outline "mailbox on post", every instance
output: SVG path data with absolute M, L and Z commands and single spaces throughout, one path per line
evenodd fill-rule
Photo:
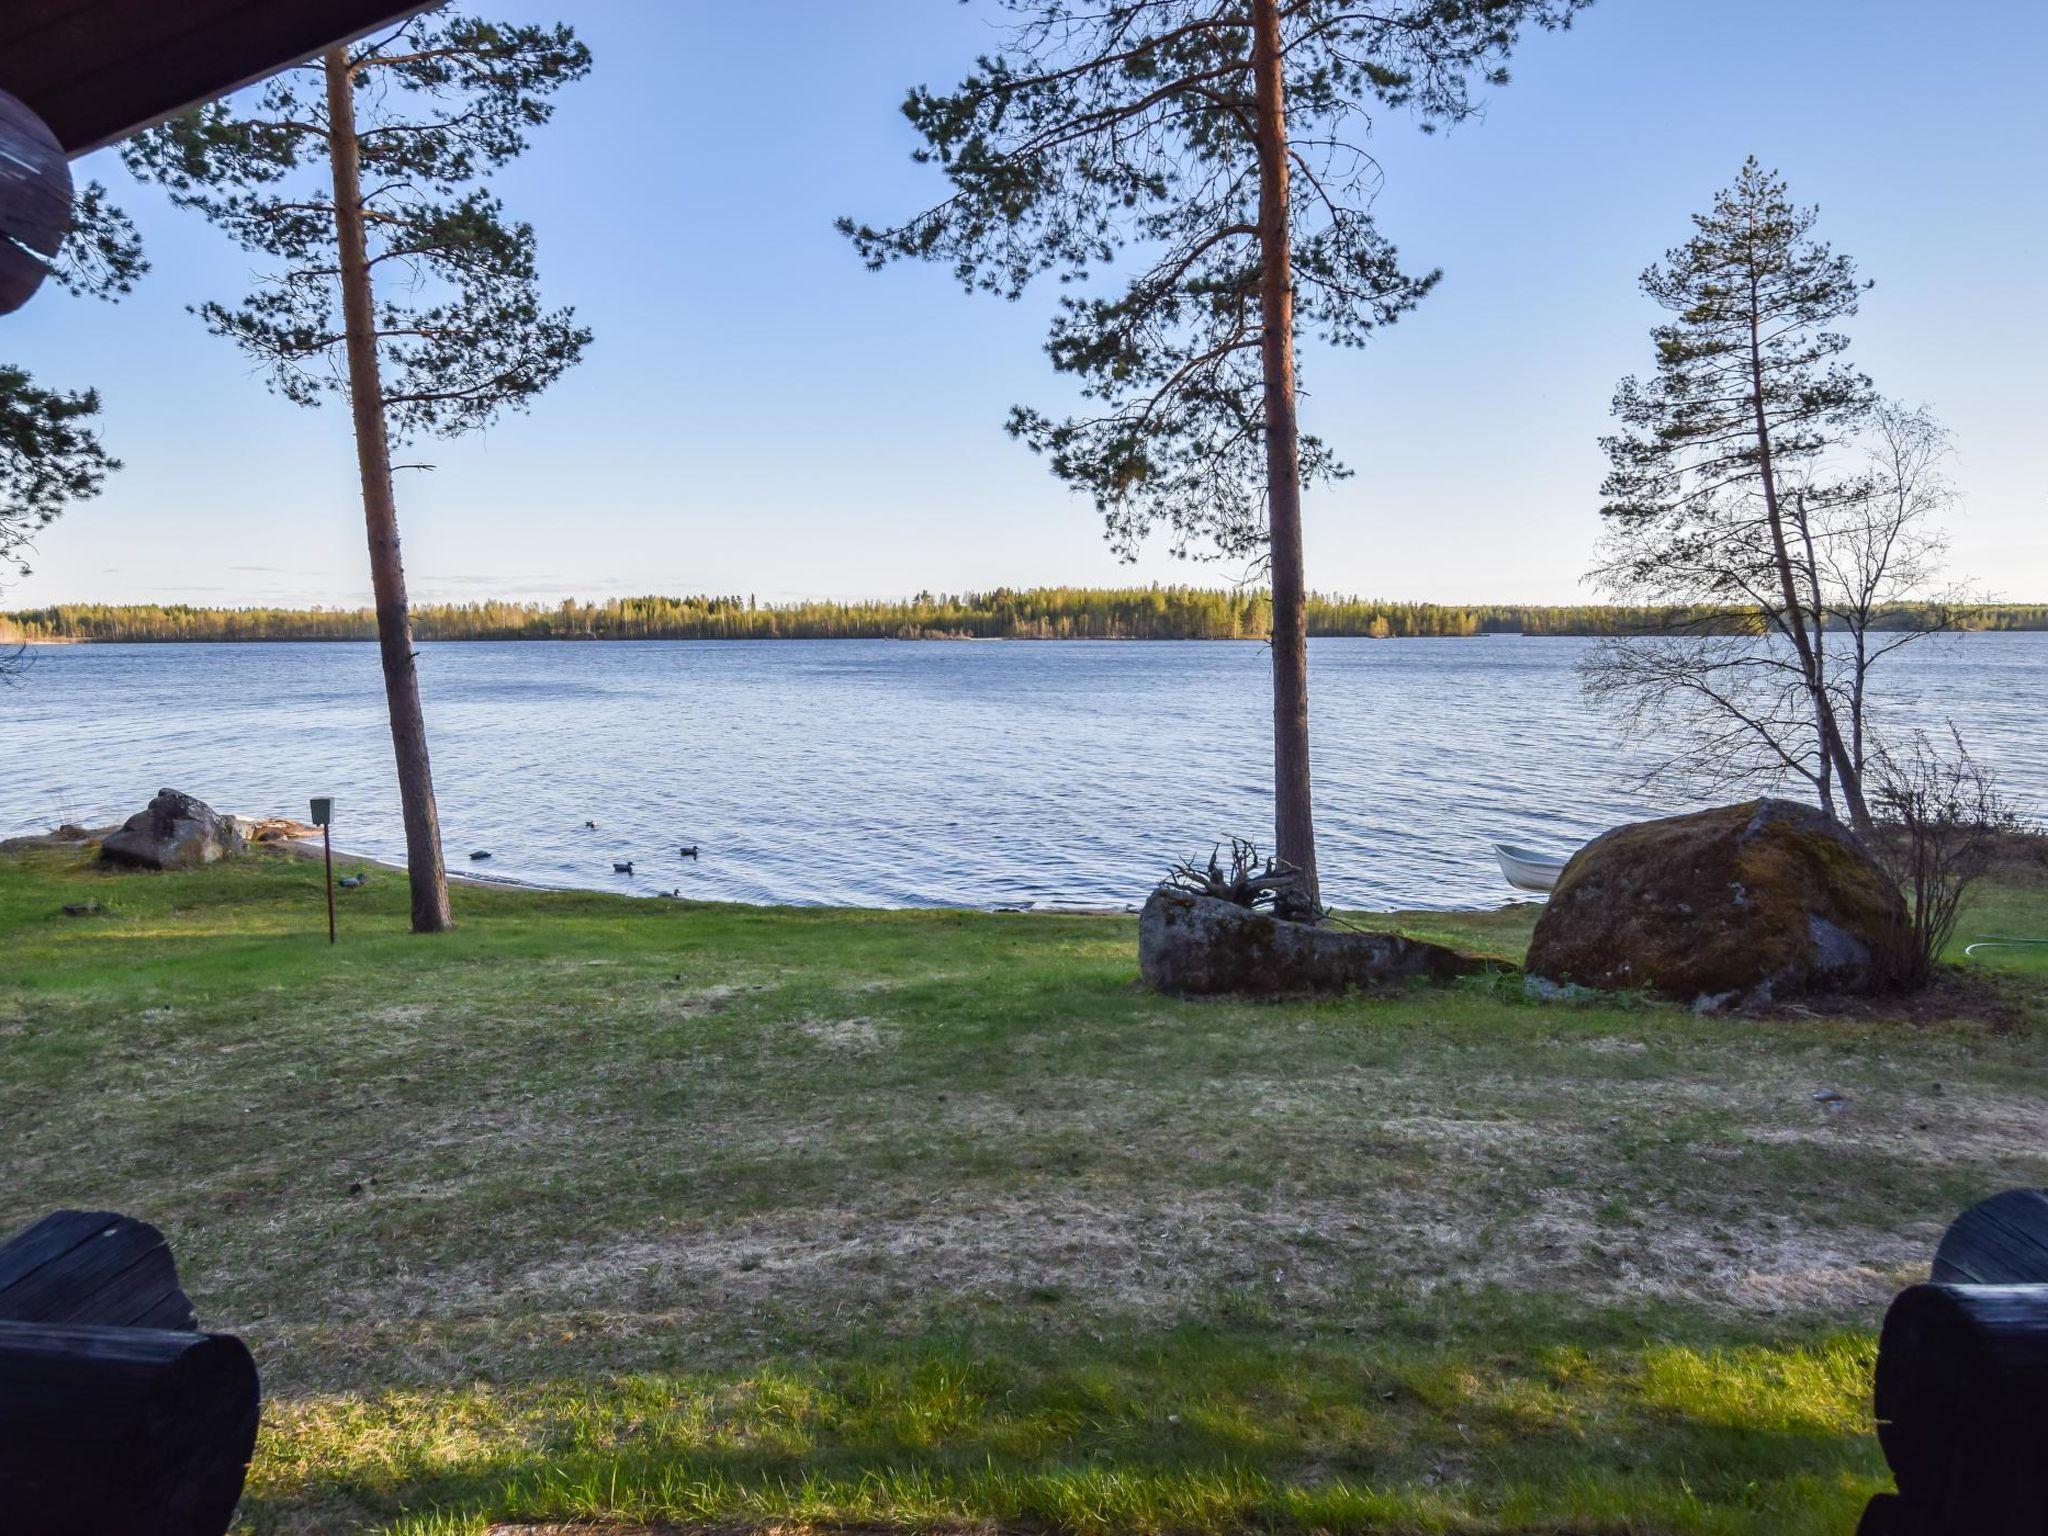
M 330 946 L 336 942 L 336 932 L 333 885 L 331 839 L 332 797 L 316 797 L 311 800 L 311 821 L 322 829 L 326 882 L 326 893 Z

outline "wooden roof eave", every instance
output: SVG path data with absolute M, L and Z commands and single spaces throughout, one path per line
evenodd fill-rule
M 339 42 L 351 41 L 437 6 L 442 0 L 16 0 L 0 12 L 0 89 L 18 98 L 48 125 L 68 156 L 75 158 L 313 57 Z

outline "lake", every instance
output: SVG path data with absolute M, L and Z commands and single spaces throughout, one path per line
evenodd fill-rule
M 471 873 L 470 851 L 490 849 L 489 874 L 560 886 L 741 901 L 880 905 L 1121 904 L 1139 901 L 1169 863 L 1235 831 L 1269 844 L 1268 652 L 1258 643 L 774 641 L 443 644 L 422 647 L 422 675 L 449 868 Z M 1617 822 L 1688 808 L 1634 788 L 1643 752 L 1581 703 L 1574 669 L 1587 640 L 1502 638 L 1311 642 L 1314 769 L 1325 899 L 1351 906 L 1490 907 L 1510 898 L 1486 845 L 1494 838 L 1566 851 Z M 0 836 L 123 819 L 168 784 L 236 813 L 305 815 L 311 795 L 334 795 L 338 848 L 401 859 L 403 842 L 375 647 L 310 644 L 37 647 L 20 679 L 0 686 Z M 2039 726 L 2048 695 L 2048 632 L 1951 636 L 1913 648 L 1889 664 L 1887 719 L 1938 727 L 1950 717 L 2032 810 L 2048 807 L 2048 761 Z

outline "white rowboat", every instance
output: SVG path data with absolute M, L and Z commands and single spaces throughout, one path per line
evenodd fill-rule
M 1510 845 L 1496 843 L 1492 845 L 1506 881 L 1519 889 L 1537 892 L 1551 892 L 1569 859 Z

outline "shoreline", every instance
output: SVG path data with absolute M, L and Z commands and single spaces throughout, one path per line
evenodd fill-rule
M 514 876 L 482 874 L 450 867 L 444 871 L 450 883 L 551 894 L 611 896 L 626 900 L 647 901 L 676 900 L 768 910 L 785 909 L 863 911 L 963 911 L 996 914 L 1071 916 L 1137 916 L 1137 905 L 1065 904 L 1032 901 L 997 902 L 960 906 L 860 906 L 829 903 L 748 902 L 725 897 L 677 897 L 665 892 L 609 891 L 595 887 L 550 884 Z M 290 838 L 254 843 L 250 847 L 278 848 L 296 857 L 319 861 L 323 856 L 323 845 L 317 840 Z M 350 853 L 336 847 L 334 856 L 337 866 L 345 859 L 354 864 L 370 866 L 402 877 L 408 873 L 405 863 L 371 855 Z
M 577 889 L 551 886 L 510 876 L 486 875 L 451 868 L 444 871 L 449 882 L 480 886 L 542 891 Z M 287 837 L 250 842 L 251 849 L 264 848 L 280 850 L 294 857 L 321 862 L 326 850 L 318 838 Z M 338 869 L 344 860 L 353 865 L 370 867 L 403 876 L 408 872 L 404 863 L 376 856 L 351 852 L 335 847 L 333 857 Z
M 1235 635 L 1173 634 L 979 634 L 931 631 L 912 633 L 804 635 L 620 635 L 576 634 L 457 635 L 415 634 L 415 643 L 422 646 L 749 646 L 863 644 L 987 646 L 992 645 L 1077 645 L 1132 646 L 1196 645 L 1261 646 L 1270 644 L 1270 634 L 1248 632 Z M 38 650 L 73 647 L 198 648 L 332 646 L 373 647 L 379 643 L 375 635 L 0 636 L 0 651 L 33 655 Z M 1595 641 L 1681 635 L 1692 631 L 1666 628 L 1566 629 L 1445 631 L 1375 634 L 1353 629 L 1321 630 L 1311 627 L 1306 638 L 1311 642 Z M 1990 624 L 1941 631 L 1937 638 L 1948 643 L 1985 636 L 2048 634 L 2048 625 Z M 1876 628 L 1874 635 L 1901 634 L 1904 630 Z
M 988 635 L 926 633 L 878 635 L 670 636 L 615 635 L 414 636 L 418 645 L 721 645 L 844 644 L 1035 645 L 1082 644 L 1151 646 L 1176 644 L 1263 645 L 1270 643 L 1269 634 L 1215 635 Z M 0 639 L 0 646 L 25 650 L 82 646 L 201 647 L 346 645 L 376 646 L 376 636 L 263 636 L 224 637 L 64 636 Z M 1438 633 L 1376 635 L 1358 632 L 1320 632 L 1310 629 L 1309 641 L 1351 640 L 1381 643 L 1405 641 L 1562 640 L 1642 639 L 1685 632 L 1668 630 L 1490 630 L 1464 634 Z M 1948 641 L 1978 636 L 2045 634 L 2048 627 L 1990 626 L 1949 630 L 1939 637 Z M 1872 630 L 1873 635 L 1904 633 L 1896 630 Z
M 604 889 L 590 886 L 556 885 L 525 878 L 447 867 L 444 874 L 451 884 L 549 894 L 609 896 L 624 900 L 645 901 L 681 900 L 703 904 L 769 910 L 918 911 L 1060 916 L 1136 916 L 1138 905 L 1020 901 L 995 901 L 970 905 L 857 906 L 832 903 L 753 902 L 717 897 L 677 897 L 670 893 Z M 242 830 L 249 851 L 274 850 L 295 859 L 320 863 L 327 852 L 316 828 L 286 817 L 254 817 L 233 813 L 221 813 Z M 92 828 L 70 823 L 40 834 L 28 834 L 0 840 L 0 857 L 38 849 L 83 848 L 118 829 L 120 822 Z M 403 878 L 408 866 L 397 860 L 335 847 L 332 855 L 338 871 L 343 863 L 379 870 Z

